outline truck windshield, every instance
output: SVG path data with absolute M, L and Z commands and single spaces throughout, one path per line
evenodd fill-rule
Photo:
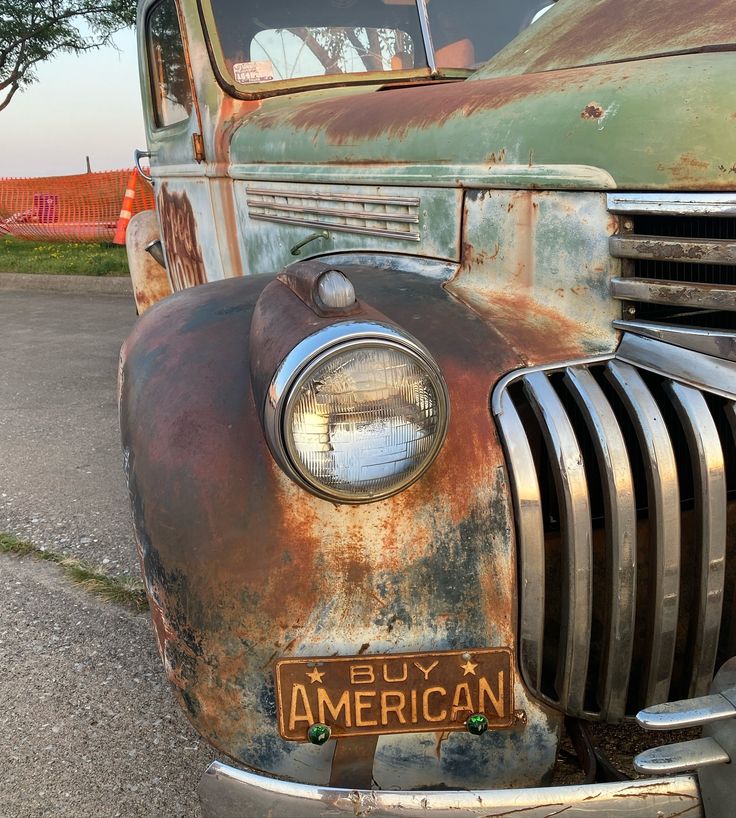
M 551 7 L 553 0 L 211 0 L 211 16 L 229 79 L 237 85 L 247 85 L 289 81 L 310 77 L 333 77 L 340 82 L 347 81 L 344 76 L 380 72 L 460 70 L 470 72 L 492 56 Z

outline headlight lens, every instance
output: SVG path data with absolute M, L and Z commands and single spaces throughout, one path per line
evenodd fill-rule
M 385 498 L 407 487 L 428 468 L 441 447 L 447 428 L 448 404 L 446 387 L 437 367 L 426 352 L 417 343 L 403 343 L 398 333 L 386 328 L 384 338 L 355 338 L 335 343 L 312 358 L 294 375 L 281 403 L 280 422 L 281 451 L 288 461 L 287 467 L 298 480 L 320 496 L 343 502 L 364 502 Z

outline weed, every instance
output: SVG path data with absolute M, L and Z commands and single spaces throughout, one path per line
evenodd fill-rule
M 49 561 L 57 564 L 68 577 L 95 595 L 109 601 L 124 605 L 136 612 L 143 612 L 148 606 L 142 583 L 131 579 L 114 577 L 99 570 L 78 559 L 53 552 L 4 533 L 0 533 L 0 553 L 22 556 L 29 556 L 35 559 Z

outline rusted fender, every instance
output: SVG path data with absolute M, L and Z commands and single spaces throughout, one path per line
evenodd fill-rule
M 172 292 L 166 269 L 160 264 L 146 251 L 146 247 L 161 237 L 156 211 L 144 211 L 133 216 L 126 231 L 126 245 L 127 255 L 137 311 L 141 315 L 155 303 L 168 295 Z
M 360 301 L 375 319 L 377 312 L 414 334 L 432 352 L 449 386 L 451 413 L 447 442 L 424 478 L 394 498 L 359 506 L 334 505 L 296 486 L 277 466 L 265 444 L 249 372 L 261 342 L 272 351 L 321 321 L 284 283 L 261 277 L 229 280 L 181 292 L 160 303 L 139 321 L 123 349 L 121 372 L 121 429 L 137 538 L 156 634 L 166 671 L 191 722 L 213 745 L 252 767 L 317 785 L 330 781 L 335 741 L 319 746 L 285 741 L 278 735 L 273 674 L 275 660 L 285 657 L 319 657 L 516 646 L 516 560 L 508 480 L 501 448 L 489 411 L 489 391 L 499 376 L 518 365 L 518 358 L 495 331 L 443 290 L 439 282 L 403 272 L 341 267 L 353 282 Z M 554 763 L 560 717 L 531 700 L 514 669 L 514 707 L 519 711 L 511 729 L 487 732 L 481 740 L 464 732 L 385 735 L 379 738 L 371 771 L 382 787 L 457 786 L 520 786 L 541 780 Z M 283 304 L 283 311 L 259 305 L 260 316 L 273 315 L 269 338 L 250 331 L 258 296 Z

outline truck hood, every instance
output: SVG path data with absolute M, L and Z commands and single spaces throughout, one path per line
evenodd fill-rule
M 736 54 L 725 52 L 667 57 L 526 74 L 404 87 L 391 86 L 324 90 L 267 99 L 247 117 L 233 135 L 230 154 L 232 175 L 237 178 L 290 178 L 314 181 L 335 181 L 343 168 L 346 180 L 409 185 L 426 179 L 435 184 L 463 185 L 463 177 L 487 179 L 491 187 L 497 170 L 523 168 L 526 182 L 518 186 L 539 187 L 533 168 L 548 169 L 539 175 L 549 179 L 549 166 L 585 166 L 602 169 L 594 182 L 579 185 L 636 189 L 713 190 L 736 188 Z

